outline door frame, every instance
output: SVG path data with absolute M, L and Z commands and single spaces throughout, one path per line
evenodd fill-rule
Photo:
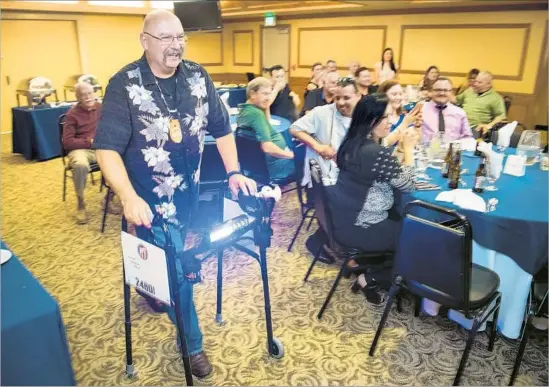
M 260 62 L 259 60 L 260 66 L 260 76 L 263 76 L 264 71 L 263 70 L 264 66 L 263 61 L 263 30 L 266 28 L 272 29 L 273 28 L 277 28 L 281 27 L 288 28 L 289 43 L 288 48 L 288 55 L 289 61 L 287 70 L 288 81 L 290 77 L 291 67 L 291 45 L 292 47 L 291 35 L 292 31 L 291 24 L 282 24 L 271 27 L 266 27 L 262 24 L 260 27 Z

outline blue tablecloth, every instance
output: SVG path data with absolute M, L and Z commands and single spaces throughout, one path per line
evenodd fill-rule
M 217 91 L 219 95 L 221 95 L 227 92 L 229 92 L 229 94 L 228 103 L 230 107 L 236 107 L 241 103 L 245 103 L 247 98 L 246 97 L 246 88 L 236 87 L 238 88 L 218 88 Z
M 419 191 L 402 196 L 402 206 L 414 198 L 456 209 L 468 218 L 472 226 L 474 242 L 473 247 L 473 262 L 494 270 L 500 276 L 500 286 L 499 290 L 502 294 L 501 308 L 498 320 L 498 330 L 507 338 L 519 338 L 532 277 L 548 260 L 547 244 L 548 240 L 548 172 L 540 170 L 539 163 L 526 168 L 526 176 L 520 177 L 502 174 L 496 183 L 498 191 L 492 192 L 486 191 L 480 194 L 484 199 L 497 198 L 499 202 L 494 212 L 484 213 L 458 208 L 449 203 L 435 201 L 436 196 L 442 191 Z M 470 171 L 461 176 L 468 186 L 462 188 L 471 188 L 473 184 L 474 174 L 479 162 L 478 158 L 469 153 L 465 153 L 463 158 L 463 167 Z M 433 178 L 432 182 L 441 186 L 443 190 L 447 190 L 448 180 L 441 177 L 439 170 L 427 169 L 428 175 Z M 455 320 L 465 325 L 458 316 Z M 507 153 L 515 153 L 513 149 Z
M 61 152 L 60 135 L 57 121 L 59 117 L 70 109 L 70 106 L 63 106 L 59 107 L 35 109 L 21 108 L 12 108 L 12 135 L 13 139 L 12 148 L 13 153 L 22 153 L 27 160 L 45 160 L 60 156 Z
M 10 260 L 1 266 L 1 385 L 55 385 L 59 386 L 76 385 L 63 323 L 59 307 L 55 301 L 25 267 L 16 256 L 12 256 Z M 2 249 L 7 249 L 3 242 Z

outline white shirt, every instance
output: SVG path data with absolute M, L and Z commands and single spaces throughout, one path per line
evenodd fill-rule
M 336 152 L 348 131 L 351 121 L 351 117 L 345 117 L 339 113 L 334 103 L 327 105 L 316 107 L 306 115 L 294 122 L 291 127 L 297 131 L 304 131 L 316 138 L 319 143 L 331 145 Z M 339 170 L 334 160 L 326 160 L 309 147 L 307 147 L 304 166 L 304 175 L 302 185 L 306 185 L 311 186 L 310 167 L 309 160 L 313 159 L 317 161 L 322 171 L 323 179 L 323 184 L 326 186 L 334 185 L 337 181 Z
M 378 62 L 374 65 L 377 70 L 379 75 L 379 79 L 377 81 L 378 85 L 379 85 L 385 81 L 388 80 L 394 79 L 396 75 L 395 71 L 392 70 L 390 66 L 385 64 L 382 62 Z M 398 69 L 395 63 L 395 69 L 396 67 L 398 71 Z

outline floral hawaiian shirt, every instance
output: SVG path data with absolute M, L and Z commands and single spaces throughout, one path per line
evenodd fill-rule
M 191 61 L 183 60 L 176 71 L 176 102 L 177 115 L 184 139 L 179 143 L 172 141 L 169 134 L 171 115 L 163 98 L 156 80 L 143 54 L 142 58 L 126 66 L 111 78 L 104 97 L 101 116 L 92 148 L 118 151 L 121 155 L 131 182 L 137 194 L 145 200 L 154 211 L 170 223 L 176 224 L 187 223 L 191 212 L 197 201 L 201 159 L 206 132 L 216 138 L 222 137 L 231 133 L 229 116 L 217 93 L 209 76 L 203 67 Z

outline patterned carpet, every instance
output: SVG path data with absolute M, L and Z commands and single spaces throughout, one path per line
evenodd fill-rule
M 203 264 L 205 281 L 195 287 L 195 299 L 204 335 L 204 344 L 214 366 L 212 376 L 195 382 L 204 385 L 325 385 L 451 385 L 465 343 L 466 332 L 445 318 L 414 318 L 411 299 L 404 299 L 404 313 L 392 312 L 374 358 L 366 353 L 383 310 L 366 303 L 363 295 L 349 292 L 349 280 L 343 281 L 322 321 L 315 317 L 336 275 L 337 267 L 319 264 L 306 284 L 301 281 L 311 259 L 304 247 L 305 233 L 298 240 L 292 254 L 285 251 L 299 216 L 295 193 L 286 195 L 275 211 L 273 247 L 268 250 L 274 333 L 285 345 L 285 357 L 279 361 L 267 355 L 261 278 L 257 263 L 239 252 L 227 251 L 224 263 L 224 326 L 215 325 L 216 262 L 212 258 Z M 41 163 L 25 161 L 22 155 L 12 155 L 10 135 L 2 135 L 2 237 L 60 304 L 67 332 L 76 378 L 79 385 L 184 385 L 183 367 L 176 351 L 175 332 L 166 315 L 153 313 L 144 300 L 132 292 L 134 355 L 137 378 L 129 381 L 123 374 L 125 357 L 119 218 L 110 214 L 105 234 L 100 233 L 102 195 L 96 186 L 88 185 L 86 202 L 92 219 L 88 225 L 78 227 L 74 221 L 75 198 L 70 181 L 67 202 L 61 200 L 62 175 L 61 161 L 57 159 Z M 486 351 L 487 335 L 480 333 L 475 343 L 461 383 L 465 385 L 507 385 L 519 343 L 499 338 L 492 353 Z M 539 334 L 527 347 L 517 385 L 548 385 L 547 335 Z

